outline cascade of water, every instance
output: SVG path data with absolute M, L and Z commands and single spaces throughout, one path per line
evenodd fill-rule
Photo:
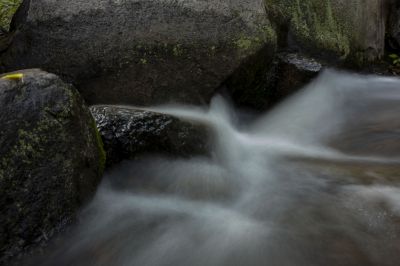
M 243 265 L 398 265 L 400 246 L 400 121 L 400 79 L 354 75 L 328 70 L 307 87 L 270 112 L 260 117 L 248 126 L 239 126 L 242 122 L 237 113 L 221 96 L 215 96 L 208 110 L 189 107 L 165 106 L 150 109 L 206 124 L 214 131 L 214 144 L 211 158 L 196 157 L 189 159 L 181 159 L 153 156 L 136 161 L 125 162 L 108 173 L 94 200 L 82 213 L 82 222 L 75 230 L 73 236 L 60 242 L 40 265 L 83 265 L 137 265 L 141 266 L 176 265 L 206 266 Z M 137 179 L 146 181 L 146 186 L 137 185 Z

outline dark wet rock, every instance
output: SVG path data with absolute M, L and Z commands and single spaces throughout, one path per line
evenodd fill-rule
M 77 209 L 90 199 L 100 181 L 104 166 L 104 153 L 101 142 L 92 117 L 79 94 L 73 87 L 62 82 L 56 75 L 37 70 L 24 70 L 17 73 L 22 73 L 24 77 L 3 76 L 0 80 L 0 231 L 0 264 L 32 250 L 32 248 L 45 243 L 68 223 L 73 221 Z
M 297 91 L 308 83 L 319 74 L 322 69 L 322 65 L 314 59 L 300 54 L 291 53 L 287 54 L 286 53 L 278 55 L 278 62 L 276 72 L 277 70 L 276 92 L 274 96 L 276 101 L 280 101 L 289 95 Z
M 21 10 L 19 17 L 23 14 L 26 19 L 15 20 L 13 26 L 18 29 L 12 45 L 2 56 L 0 60 L 3 69 L 7 71 L 24 68 L 38 67 L 59 75 L 75 84 L 88 102 L 92 104 L 119 103 L 128 103 L 138 105 L 147 105 L 166 102 L 203 103 L 208 101 L 219 86 L 232 75 L 241 75 L 237 72 L 240 66 L 255 59 L 250 72 L 244 72 L 252 75 L 269 64 L 276 48 L 276 37 L 266 16 L 263 1 L 244 0 L 214 0 L 192 1 L 158 0 L 123 0 L 119 1 L 99 0 L 77 0 L 72 3 L 66 0 L 52 1 L 38 0 L 31 2 L 29 7 Z M 236 85 L 244 87 L 248 84 L 243 82 Z
M 153 112 L 114 106 L 92 106 L 90 109 L 96 121 L 98 129 L 102 137 L 107 156 L 107 164 L 110 165 L 125 159 L 129 159 L 136 158 L 149 153 L 159 153 L 176 156 L 190 157 L 194 155 L 205 155 L 209 149 L 210 138 L 206 126 L 184 121 L 169 115 Z
M 300 71 L 314 75 L 320 72 L 322 68 L 322 65 L 314 59 L 300 54 L 292 53 L 288 53 L 290 54 L 281 54 L 279 57 L 282 63 L 291 66 L 297 70 Z
M 236 90 L 230 92 L 234 102 L 238 105 L 255 109 L 262 110 L 270 108 L 288 96 L 294 93 L 310 82 L 314 78 L 318 75 L 323 67 L 321 63 L 310 57 L 295 53 L 278 53 L 268 69 L 265 69 L 254 78 L 263 81 L 253 85 L 252 90 Z
M 10 32 L 14 32 L 20 29 L 21 28 L 18 28 L 23 26 L 27 18 L 26 16 L 29 9 L 31 0 L 12 0 L 14 1 L 17 8 L 11 20 L 9 30 Z
M 0 26 L 0 53 L 5 51 L 10 45 L 12 42 L 12 38 L 13 40 L 14 33 L 10 33 L 2 28 Z

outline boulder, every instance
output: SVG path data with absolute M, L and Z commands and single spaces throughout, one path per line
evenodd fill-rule
M 107 163 L 109 166 L 124 159 L 130 159 L 137 158 L 146 154 L 160 153 L 166 155 L 189 157 L 196 155 L 205 155 L 209 149 L 210 137 L 207 126 L 181 120 L 170 115 L 154 112 L 134 109 L 126 107 L 108 106 L 92 106 L 90 109 L 96 121 L 98 129 L 102 137 L 107 156 Z
M 74 83 L 89 103 L 94 104 L 126 103 L 138 105 L 147 105 L 170 102 L 193 103 L 203 103 L 209 101 L 215 90 L 225 81 L 233 75 L 242 75 L 237 71 L 244 64 L 251 67 L 244 72 L 245 76 L 250 77 L 243 82 L 233 84 L 243 89 L 249 89 L 247 81 L 252 79 L 257 72 L 268 67 L 276 47 L 276 37 L 266 16 L 263 0 L 116 0 L 85 0 L 67 1 L 35 0 L 24 10 L 25 20 L 21 19 L 14 25 L 16 32 L 12 44 L 0 58 L 2 68 L 7 71 L 24 68 L 38 67 L 60 75 L 66 80 Z
M 385 26 L 387 18 L 387 0 L 301 0 L 265 0 L 270 20 L 274 23 L 277 31 L 280 46 L 287 46 L 293 49 L 330 60 L 333 62 L 346 61 L 355 63 L 360 65 L 378 59 L 384 54 L 385 36 Z
M 78 93 L 72 86 L 64 83 L 56 75 L 33 69 L 6 74 L 0 77 L 0 232 L 0 265 L 14 257 L 25 252 L 29 252 L 34 247 L 45 243 L 67 223 L 73 220 L 77 209 L 90 199 L 101 179 L 105 159 L 101 141 L 91 114 Z

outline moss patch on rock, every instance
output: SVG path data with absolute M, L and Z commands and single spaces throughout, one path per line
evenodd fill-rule
M 12 257 L 29 250 L 52 237 L 64 222 L 73 220 L 77 209 L 89 200 L 95 191 L 101 178 L 105 162 L 104 151 L 95 126 L 93 118 L 80 95 L 71 85 L 65 83 L 55 75 L 38 70 L 22 70 L 24 78 L 19 80 L 0 79 L 0 107 L 1 111 L 0 122 L 4 126 L 0 128 L 0 207 L 2 211 L 0 218 L 0 264 L 5 263 Z
M 249 52 L 253 52 L 258 51 L 264 47 L 269 46 L 272 50 L 276 50 L 277 42 L 277 37 L 276 32 L 270 24 L 266 24 L 259 27 L 257 34 L 250 35 L 248 34 L 242 34 L 238 39 L 234 40 L 234 48 L 244 53 Z
M 22 0 L 0 0 L 0 27 L 1 27 L 7 30 L 9 29 L 9 27 L 12 17 L 22 2 Z

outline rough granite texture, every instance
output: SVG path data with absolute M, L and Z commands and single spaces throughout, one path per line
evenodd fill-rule
M 66 0 L 37 0 L 31 2 L 25 14 L 26 20 L 17 26 L 19 30 L 15 37 L 11 46 L 0 59 L 3 70 L 14 70 L 30 67 L 39 67 L 62 76 L 66 80 L 74 83 L 89 103 L 128 103 L 138 105 L 147 105 L 170 102 L 199 103 L 206 103 L 218 87 L 232 75 L 243 64 L 255 59 L 254 66 L 264 68 L 268 66 L 276 48 L 276 36 L 266 16 L 263 0 L 111 0 L 76 0 L 72 3 Z M 247 83 L 239 84 L 245 90 Z
M 9 79 L 0 77 L 0 210 L 0 265 L 11 258 L 29 251 L 33 247 L 37 246 L 46 242 L 66 223 L 73 220 L 75 213 L 80 206 L 90 199 L 101 179 L 105 161 L 101 140 L 98 135 L 94 120 L 77 91 L 71 86 L 64 83 L 55 75 L 37 70 L 22 70 L 23 78 Z

